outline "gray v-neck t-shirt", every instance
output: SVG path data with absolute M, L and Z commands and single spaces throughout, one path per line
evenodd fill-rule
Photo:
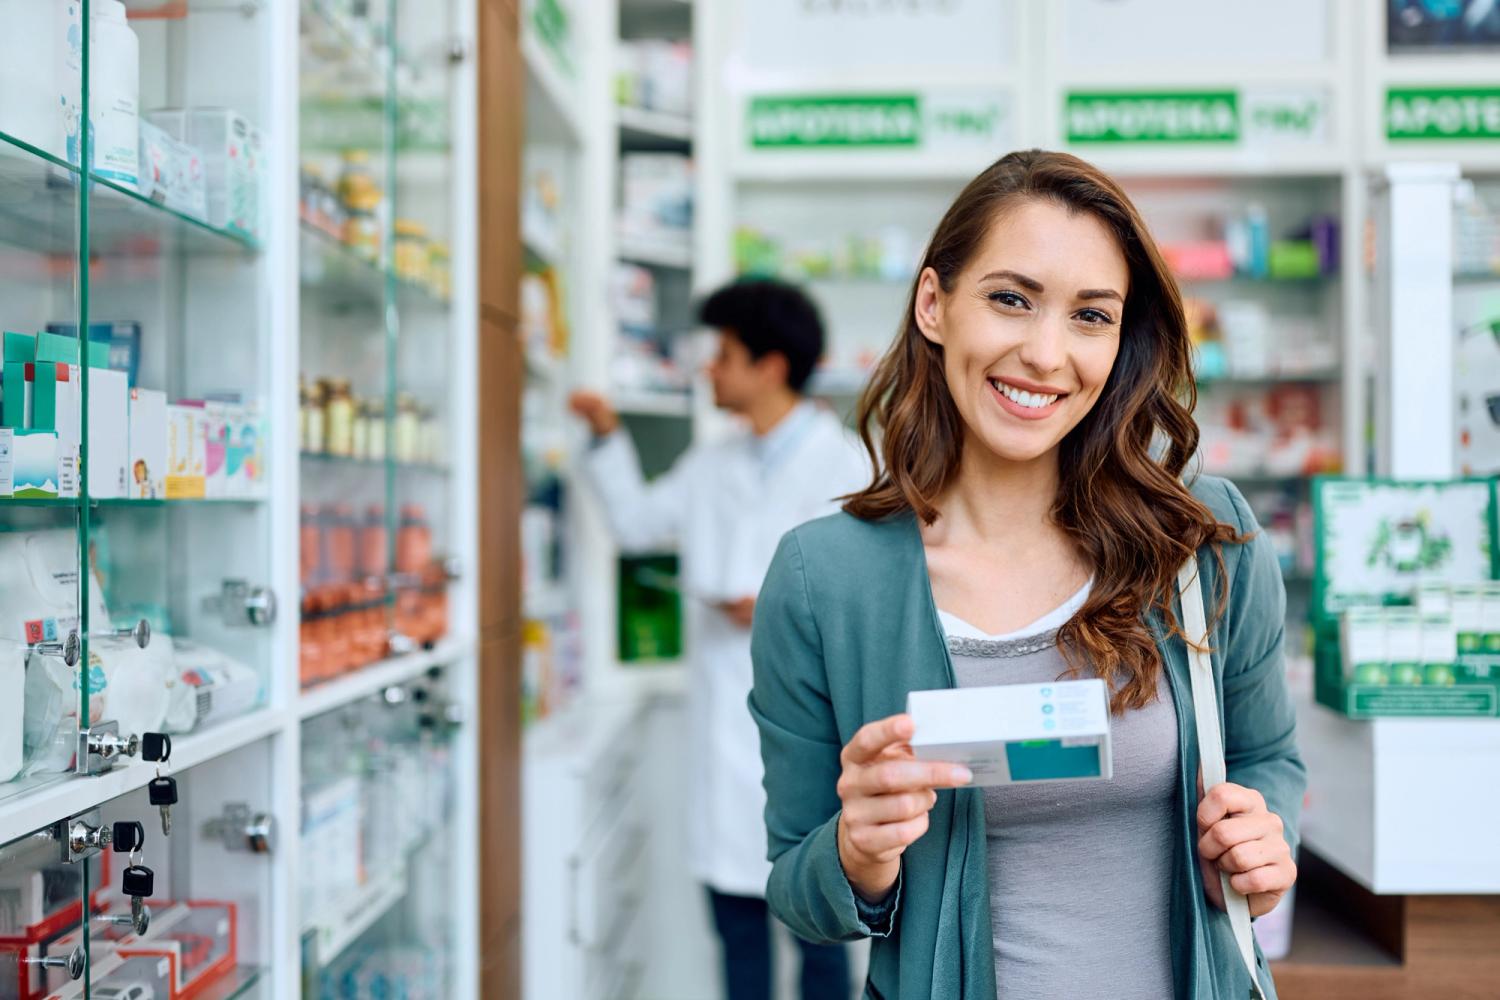
M 1171 692 L 1164 678 L 1159 681 L 1157 699 L 1141 709 L 1110 717 L 1114 778 L 1004 785 L 984 789 L 988 871 L 998 998 L 1006 1000 L 1064 996 L 1078 1000 L 1159 1000 L 1174 994 L 1169 938 L 1169 897 L 1174 834 L 1173 810 L 1178 770 L 1178 730 Z M 958 687 L 1044 682 L 1061 678 L 1067 670 L 1054 627 L 992 639 L 944 614 L 949 649 Z

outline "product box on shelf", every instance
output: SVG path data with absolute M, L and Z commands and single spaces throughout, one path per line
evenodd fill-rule
M 261 140 L 258 131 L 248 120 L 234 110 L 225 108 L 161 109 L 150 113 L 149 120 L 174 138 L 195 148 L 201 155 L 205 178 L 206 198 L 206 222 L 250 239 L 259 238 Z
M 167 406 L 165 392 L 133 387 L 130 391 L 129 430 L 130 464 L 129 495 L 132 499 L 145 500 L 163 499 L 166 495 L 165 480 L 167 466 Z
M 234 903 L 195 900 L 184 902 L 165 901 L 157 903 L 150 929 L 145 936 L 127 935 L 116 944 L 116 953 L 123 959 L 150 958 L 168 963 L 168 992 L 158 1000 L 193 1000 L 234 969 L 237 961 L 237 913 Z
M 147 120 L 140 124 L 140 190 L 143 195 L 171 209 L 199 218 L 207 216 L 207 192 L 202 156 L 196 148 L 175 138 L 165 130 Z
M 82 980 L 70 983 L 62 989 L 46 995 L 45 1000 L 80 1000 L 86 996 L 91 1000 L 163 1000 L 171 996 L 170 963 L 156 956 L 123 957 L 100 945 L 96 936 L 90 950 L 89 975 L 90 986 L 86 989 Z
M 196 499 L 205 496 L 205 470 L 203 405 L 190 401 L 181 401 L 167 405 L 166 466 L 165 486 L 167 499 Z
M 78 497 L 78 484 L 82 411 L 81 371 L 79 365 L 48 362 L 36 362 L 27 366 L 27 378 L 31 388 L 32 410 L 30 425 L 33 429 L 57 431 L 58 495 L 65 498 Z
M 215 499 L 230 496 L 227 465 L 228 439 L 226 404 L 211 399 L 203 403 L 202 418 L 205 487 L 203 496 Z
M 11 489 L 6 495 L 16 498 L 37 499 L 49 499 L 58 497 L 58 436 L 56 431 L 7 428 L 0 432 L 0 440 L 9 438 L 9 449 L 0 448 L 0 486 L 8 480 Z M 9 464 L 5 466 L 5 455 L 8 450 Z
M 129 432 L 129 391 L 127 374 L 94 364 L 91 357 L 88 390 L 88 490 L 90 498 L 118 499 L 128 496 Z M 98 348 L 107 355 L 105 345 L 91 344 L 91 348 Z
M 1315 693 L 1319 701 L 1352 717 L 1403 716 L 1493 716 L 1500 713 L 1500 617 L 1491 625 L 1484 615 L 1484 596 L 1493 592 L 1500 612 L 1500 586 L 1493 582 L 1500 567 L 1495 483 L 1491 480 L 1413 481 L 1363 480 L 1320 477 L 1313 482 L 1315 554 L 1314 594 L 1310 612 L 1315 644 Z

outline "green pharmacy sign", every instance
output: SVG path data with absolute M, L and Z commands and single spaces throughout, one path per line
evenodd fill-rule
M 813 147 L 910 148 L 919 146 L 922 134 L 921 102 L 915 94 L 860 95 L 752 97 L 749 108 L 748 131 L 750 145 L 757 149 Z
M 1391 88 L 1387 89 L 1385 113 L 1387 139 L 1394 141 L 1410 141 L 1493 140 L 1500 139 L 1500 87 L 1430 87 L 1426 88 Z
M 1212 91 L 1094 92 L 1072 92 L 1067 94 L 1064 112 L 1067 141 L 1072 144 L 1114 143 L 1235 143 L 1241 138 L 1241 118 L 1238 92 L 1231 90 Z

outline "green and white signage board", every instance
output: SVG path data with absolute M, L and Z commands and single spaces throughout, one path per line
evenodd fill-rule
M 1458 87 L 1392 87 L 1387 89 L 1385 107 L 1386 137 L 1391 141 L 1500 140 L 1500 86 L 1481 87 L 1462 86 Z
M 1075 145 L 1112 144 L 1184 144 L 1255 149 L 1290 145 L 1323 146 L 1330 141 L 1331 100 L 1326 92 L 1315 89 L 1263 88 L 1226 88 L 1198 90 L 1102 91 L 1072 91 L 1065 95 L 1063 127 L 1067 143 Z
M 920 154 L 978 152 L 999 155 L 1010 148 L 1011 127 L 1008 101 L 1003 95 L 957 91 L 756 95 L 749 98 L 746 109 L 745 130 L 747 148 L 754 152 L 851 150 L 908 152 Z

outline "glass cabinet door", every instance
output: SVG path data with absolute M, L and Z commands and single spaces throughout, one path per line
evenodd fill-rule
M 87 306 L 78 266 L 86 251 L 79 173 L 83 5 L 75 0 L 5 0 L 0 3 L 0 38 L 18 40 L 0 60 L 0 327 L 4 332 L 4 365 L 0 380 L 0 557 L 11 570 L 0 590 L 0 737 L 0 810 L 19 808 L 18 797 L 72 773 L 80 719 L 89 714 L 88 674 L 78 672 L 87 618 L 80 588 L 80 539 L 85 536 L 75 479 L 80 386 L 59 381 L 56 366 L 37 356 L 39 336 L 55 326 L 75 329 Z M 71 450 L 59 461 L 59 438 L 70 438 Z
M 84 915 L 91 887 L 91 860 L 72 860 L 61 836 L 65 827 L 52 826 L 26 835 L 0 847 L 0 1000 L 40 1000 L 43 996 L 84 996 L 89 944 Z M 79 818 L 97 828 L 97 814 Z
M 268 740 L 178 773 L 179 803 L 171 808 L 169 827 L 144 788 L 106 803 L 97 811 L 101 822 L 114 833 L 135 829 L 144 838 L 138 852 L 107 851 L 96 860 L 97 882 L 90 894 L 90 951 L 89 996 L 93 1000 L 167 1000 L 174 997 L 221 999 L 271 996 L 266 970 L 271 961 L 270 878 L 281 830 L 266 809 L 272 794 L 272 746 Z M 130 893 L 140 888 L 133 865 L 150 871 L 151 895 L 137 904 Z
M 393 75 L 393 172 L 395 191 L 390 283 L 395 304 L 389 382 L 393 396 L 390 467 L 393 475 L 392 561 L 396 579 L 395 630 L 409 641 L 430 649 L 448 633 L 448 579 L 444 556 L 452 553 L 449 432 L 454 426 L 454 322 L 451 307 L 451 257 L 455 181 L 451 126 L 457 61 L 452 57 L 458 32 L 456 3 L 397 0 L 395 7 L 395 71 Z
M 456 730 L 448 676 L 436 668 L 420 680 L 387 688 L 378 694 L 308 720 L 303 724 L 300 906 L 303 956 L 303 997 L 332 1000 L 355 996 L 384 996 L 439 1000 L 455 995 L 454 941 L 456 934 L 452 887 L 455 792 L 453 758 Z
M 262 705 L 270 676 L 271 629 L 277 605 L 270 587 L 270 534 L 266 453 L 270 332 L 266 308 L 261 201 L 266 171 L 259 127 L 268 117 L 265 59 L 268 13 L 259 6 L 188 5 L 155 17 L 124 17 L 116 0 L 92 0 L 90 117 L 96 150 L 88 182 L 89 262 L 87 328 L 69 361 L 79 371 L 86 398 L 85 461 L 79 469 L 86 516 L 91 621 L 86 655 L 96 681 L 90 721 L 116 723 L 121 734 L 197 732 Z
M 384 2 L 356 5 L 301 0 L 300 189 L 301 573 L 300 677 L 304 687 L 325 683 L 387 657 L 391 650 L 390 528 L 392 504 L 386 463 L 394 398 L 388 380 L 388 327 L 394 322 L 390 305 L 390 119 L 388 101 L 393 59 L 388 41 L 391 13 Z

